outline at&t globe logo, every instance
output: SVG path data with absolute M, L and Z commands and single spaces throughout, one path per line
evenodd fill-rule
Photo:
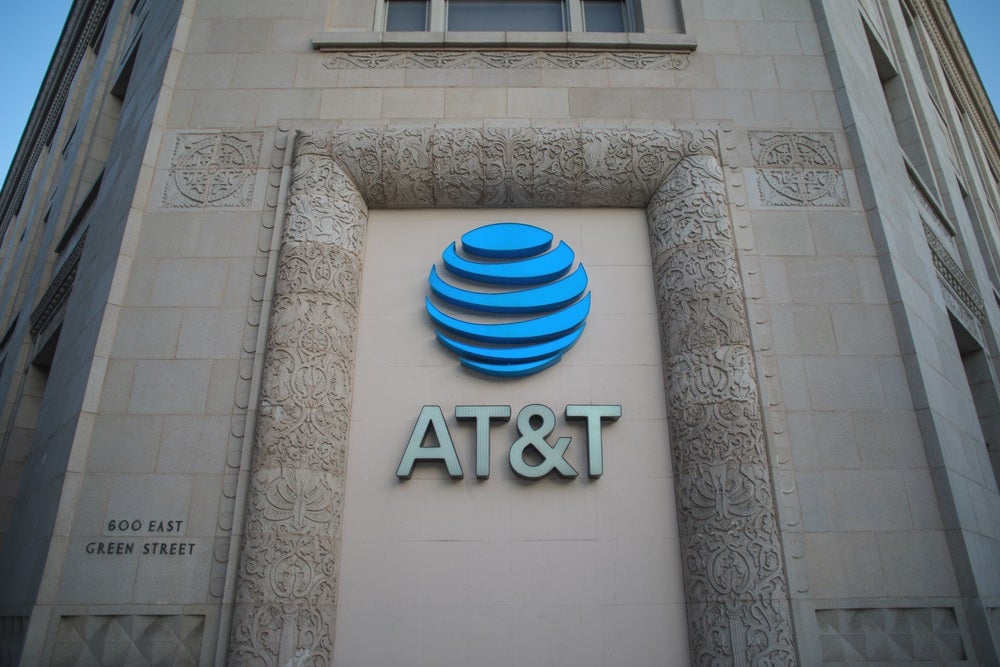
M 480 227 L 461 236 L 462 256 L 453 241 L 442 253 L 444 269 L 453 282 L 447 282 L 433 265 L 428 279 L 434 298 L 426 298 L 426 309 L 435 326 L 438 340 L 457 355 L 464 366 L 484 374 L 499 377 L 519 377 L 534 374 L 559 362 L 565 352 L 576 343 L 583 331 L 590 307 L 587 273 L 581 263 L 573 270 L 575 258 L 573 250 L 562 240 L 553 250 L 553 235 L 544 229 L 522 223 L 504 222 Z M 444 313 L 434 302 L 440 303 L 456 314 Z

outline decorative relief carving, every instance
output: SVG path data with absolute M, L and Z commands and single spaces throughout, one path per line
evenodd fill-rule
M 261 386 L 230 645 L 230 661 L 236 664 L 331 664 L 346 447 L 357 324 L 357 304 L 367 216 L 366 205 L 349 178 L 331 158 L 327 141 L 302 135 L 297 140 Z
M 647 129 L 494 127 L 348 128 L 298 137 L 261 394 L 230 648 L 233 663 L 285 664 L 293 659 L 328 665 L 331 660 L 345 452 L 357 321 L 357 293 L 368 207 L 585 206 L 647 207 L 663 348 L 692 654 L 695 664 L 794 664 L 796 660 L 745 306 L 715 135 L 711 132 Z
M 391 207 L 419 207 L 432 206 L 433 196 L 431 161 L 431 129 L 424 127 L 403 129 L 397 132 L 382 134 L 379 142 L 382 170 L 376 181 L 377 187 L 366 199 L 370 202 L 377 201 L 382 206 Z
M 659 53 L 635 51 L 621 52 L 558 52 L 503 50 L 478 51 L 456 50 L 421 50 L 417 51 L 363 50 L 338 52 L 324 56 L 323 65 L 329 69 L 396 69 L 411 68 L 476 69 L 598 69 L 684 70 L 689 66 L 690 58 L 686 53 Z
M 255 471 L 254 488 L 261 489 L 262 493 L 253 498 L 255 511 L 260 514 L 262 522 L 268 523 L 278 532 L 318 535 L 335 534 L 340 528 L 343 491 L 341 478 L 301 469 L 290 468 L 282 470 L 266 469 Z
M 313 243 L 333 246 L 347 253 L 356 253 L 364 246 L 364 226 L 360 230 L 351 225 L 342 225 L 343 221 L 367 216 L 367 207 L 348 177 L 338 166 L 328 164 L 329 158 L 306 154 L 301 159 L 300 166 L 304 171 L 294 178 L 289 189 L 289 200 L 283 237 L 285 242 Z M 342 192 L 343 196 L 320 199 L 315 194 L 324 192 Z
M 657 273 L 658 280 L 670 289 L 682 289 L 688 285 L 691 292 L 701 286 L 707 293 L 717 293 L 721 290 L 741 292 L 741 283 L 735 254 L 718 243 L 707 241 L 687 244 L 667 250 L 654 258 L 654 269 Z M 696 277 L 702 278 L 711 277 L 715 282 L 711 285 L 691 285 L 690 281 Z
M 664 358 L 672 450 L 693 664 L 792 664 L 796 661 L 774 500 L 750 342 L 744 291 L 739 274 L 720 163 L 714 151 L 684 157 L 647 208 Z
M 358 254 L 346 252 L 335 246 L 313 243 L 290 243 L 285 244 L 280 251 L 275 292 L 279 294 L 299 292 L 320 286 L 326 291 L 337 296 L 351 305 L 357 308 L 359 295 L 357 291 L 360 283 L 361 264 Z
M 787 601 L 784 597 L 772 599 L 752 598 L 724 603 L 688 603 L 687 610 L 689 622 L 689 641 L 692 647 L 694 665 L 733 665 L 742 667 L 753 665 L 798 665 L 792 646 L 793 642 Z
M 663 133 L 652 130 L 615 130 L 568 128 L 515 127 L 458 128 L 436 127 L 392 130 L 342 129 L 328 137 L 310 140 L 327 145 L 369 206 L 399 207 L 536 206 L 614 206 L 643 207 L 685 153 L 684 142 L 702 143 L 702 134 L 675 132 L 676 137 L 665 141 Z
M 241 573 L 254 576 L 244 578 L 245 584 L 237 589 L 236 607 L 245 606 L 296 612 L 324 606 L 336 606 L 336 551 L 339 547 L 338 540 L 327 536 L 320 537 L 271 532 L 271 527 L 262 521 L 248 527 L 244 544 L 248 551 L 241 564 Z M 317 659 L 322 657 L 315 653 L 315 647 L 288 647 L 294 651 L 286 656 L 279 654 L 278 664 L 287 664 L 288 660 L 302 654 L 303 649 L 309 649 Z M 330 656 L 325 656 L 328 665 Z M 332 626 L 325 631 L 332 632 Z
M 668 400 L 675 401 L 672 405 L 692 405 L 700 403 L 712 403 L 723 400 L 736 400 L 751 401 L 756 399 L 756 381 L 751 369 L 748 349 L 740 344 L 688 350 L 670 355 L 667 371 L 671 379 Z
M 982 327 L 985 323 L 985 306 L 979 291 L 928 225 L 924 224 L 923 227 L 926 240 L 931 251 L 933 265 L 944 290 L 945 298 L 953 313 L 963 321 L 967 328 L 982 337 Z
M 161 201 L 161 206 L 174 208 L 211 207 L 247 207 L 252 199 L 262 140 L 262 133 L 182 133 L 177 135 L 175 147 Z
M 860 662 L 899 663 L 917 661 L 940 663 L 944 661 L 965 660 L 967 656 L 954 608 L 866 608 L 862 609 L 833 609 L 816 611 L 823 663 L 855 663 Z
M 443 207 L 460 206 L 462 201 L 472 197 L 479 201 L 486 201 L 485 193 L 486 167 L 480 157 L 480 140 L 482 132 L 476 128 L 446 128 L 438 130 L 439 137 L 431 148 L 431 162 L 435 165 L 450 165 L 442 174 L 435 167 L 433 197 L 437 205 Z
M 801 206 L 846 207 L 850 203 L 832 132 L 794 133 L 749 132 L 751 150 L 756 168 L 759 193 L 763 204 L 769 206 Z
M 534 132 L 507 128 L 486 128 L 481 134 L 479 157 L 483 167 L 484 185 L 482 200 L 484 206 L 503 206 L 505 202 L 526 202 L 532 199 L 534 176 L 534 165 L 532 160 Z M 450 169 L 445 169 L 440 172 L 446 174 L 455 182 Z
M 333 638 L 329 631 L 334 627 L 335 608 L 331 605 L 303 607 L 286 610 L 281 606 L 256 606 L 238 605 L 234 613 L 232 644 L 232 649 L 228 665 L 301 665 L 309 667 L 331 664 Z M 295 646 L 295 653 L 286 662 L 278 662 L 275 657 L 282 654 L 282 645 Z
M 53 667 L 92 665 L 131 667 L 148 665 L 180 667 L 199 665 L 205 621 L 204 615 L 114 615 L 64 616 L 60 618 L 52 663 Z
M 744 461 L 763 457 L 764 445 L 761 431 L 754 426 L 761 420 L 759 408 L 749 402 L 728 401 L 719 403 L 695 404 L 670 413 L 670 431 L 672 437 L 690 439 L 697 438 L 701 444 L 702 453 L 710 457 L 714 465 L 739 465 Z M 678 456 L 674 458 L 675 474 L 679 474 L 699 464 L 699 460 L 690 458 L 685 451 L 679 451 Z
M 667 312 L 663 322 L 667 329 L 665 333 L 674 340 L 690 349 L 713 346 L 722 346 L 747 339 L 746 323 L 739 320 L 737 314 L 744 305 L 744 299 L 738 291 L 711 293 L 699 293 L 687 286 L 681 286 L 676 292 L 684 298 L 665 305 Z

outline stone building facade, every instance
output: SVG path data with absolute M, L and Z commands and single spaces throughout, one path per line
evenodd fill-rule
M 1000 126 L 943 0 L 76 0 L 0 197 L 0 656 L 2 664 L 526 665 L 1000 664 L 1000 397 L 996 388 L 1000 302 Z M 586 269 L 589 311 L 579 342 L 540 373 L 502 379 L 469 369 L 437 341 L 425 308 L 437 298 L 426 276 L 468 232 L 500 222 L 527 224 L 565 242 Z M 409 441 L 427 460 L 404 472 Z

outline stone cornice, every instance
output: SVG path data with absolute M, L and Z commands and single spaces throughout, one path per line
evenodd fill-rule
M 1000 123 L 966 47 L 950 9 L 947 0 L 914 0 L 913 5 L 933 42 L 946 75 L 959 99 L 955 100 L 965 108 L 978 135 L 991 166 L 996 174 L 1000 175 Z
M 56 47 L 11 165 L 0 193 L 0 242 L 4 237 L 12 215 L 24 194 L 47 138 L 59 122 L 64 104 L 80 63 L 90 44 L 92 38 L 98 29 L 106 6 L 113 0 L 75 0 Z
M 317 35 L 313 38 L 313 48 L 322 51 L 352 51 L 377 49 L 396 50 L 401 49 L 410 51 L 452 49 L 460 50 L 503 49 L 522 49 L 544 51 L 635 51 L 690 53 L 697 49 L 697 41 L 692 35 L 667 33 L 509 32 L 330 32 Z

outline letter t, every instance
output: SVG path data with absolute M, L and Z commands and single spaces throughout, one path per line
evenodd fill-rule
M 488 479 L 490 471 L 490 437 L 489 432 L 490 422 L 494 420 L 509 421 L 511 414 L 511 406 L 503 405 L 460 405 L 455 408 L 456 420 L 461 421 L 476 420 L 476 475 L 478 479 Z
M 599 478 L 603 473 L 603 464 L 602 421 L 616 421 L 622 416 L 622 409 L 620 405 L 567 405 L 565 410 L 566 420 L 576 420 L 585 419 L 587 423 L 588 463 L 588 474 L 590 478 Z

